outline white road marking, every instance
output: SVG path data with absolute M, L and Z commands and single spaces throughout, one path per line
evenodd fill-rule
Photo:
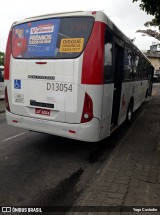
M 19 134 L 13 136 L 6 139 L 2 140 L 2 142 L 5 142 L 20 136 L 25 135 L 23 134 L 28 133 L 28 130 L 27 132 L 23 132 Z

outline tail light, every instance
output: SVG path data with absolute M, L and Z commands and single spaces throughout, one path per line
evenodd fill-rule
M 10 107 L 8 97 L 7 87 L 5 87 L 5 102 L 6 110 L 10 112 Z
M 96 15 L 97 11 L 92 11 L 92 15 Z
M 12 34 L 12 31 L 10 30 L 7 42 L 6 51 L 5 55 L 4 70 L 4 78 L 5 80 L 9 80 L 10 70 L 10 59 L 12 50 L 11 52 L 12 47 L 11 49 Z
M 85 95 L 83 110 L 81 119 L 81 123 L 85 123 L 91 121 L 93 118 L 93 103 L 91 98 L 86 92 Z

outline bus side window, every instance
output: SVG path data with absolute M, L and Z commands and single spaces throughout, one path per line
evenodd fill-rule
M 147 79 L 147 64 L 145 60 L 143 60 L 142 63 L 142 71 L 141 78 L 143 79 Z
M 134 54 L 133 67 L 133 78 L 134 80 L 139 78 L 140 77 L 139 74 L 139 68 L 138 70 L 140 62 L 140 58 L 135 52 Z
M 133 54 L 132 50 L 126 47 L 125 52 L 124 66 L 123 75 L 123 79 L 126 80 L 131 80 L 133 76 Z
M 136 72 L 135 75 L 135 79 L 142 79 L 143 69 L 143 59 L 140 55 L 139 57 L 139 60 L 137 66 Z
M 106 32 L 105 39 L 104 56 L 104 79 L 105 83 L 113 81 L 113 34 L 107 27 Z

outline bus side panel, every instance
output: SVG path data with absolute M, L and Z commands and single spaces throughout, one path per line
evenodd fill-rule
M 139 108 L 145 99 L 145 95 L 148 87 L 148 80 L 142 80 L 134 82 L 134 96 L 135 100 L 134 105 L 134 111 Z
M 123 82 L 122 85 L 121 102 L 120 106 L 119 119 L 118 125 L 119 125 L 125 121 L 128 107 L 130 101 L 133 96 L 134 104 L 133 111 L 134 111 L 139 108 L 145 99 L 146 92 L 148 88 L 148 81 L 146 80 L 137 80 L 139 81 L 129 82 Z
M 146 93 L 149 87 L 149 83 L 148 80 L 142 80 L 142 93 L 141 98 L 142 104 L 144 102 L 146 95 Z
M 132 82 L 124 82 L 122 83 L 121 98 L 120 107 L 119 116 L 118 125 L 119 125 L 125 121 L 128 107 L 128 105 L 132 96 L 132 94 L 134 98 L 133 91 L 134 87 L 134 83 Z
M 112 111 L 113 95 L 114 85 L 112 82 L 111 84 L 107 84 L 103 85 L 103 104 L 102 109 L 101 124 L 101 128 L 100 139 L 103 139 L 110 135 L 111 119 L 112 115 Z

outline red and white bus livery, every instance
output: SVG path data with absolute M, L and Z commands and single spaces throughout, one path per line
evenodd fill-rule
M 8 123 L 15 126 L 31 130 L 70 138 L 89 142 L 99 141 L 110 135 L 112 131 L 126 120 L 130 121 L 132 117 L 132 113 L 141 105 L 148 93 L 148 78 L 153 70 L 148 60 L 138 49 L 113 23 L 103 12 L 87 12 L 79 11 L 77 12 L 72 12 L 52 14 L 29 18 L 22 21 L 17 22 L 12 25 L 9 35 L 6 49 L 5 70 L 5 85 L 6 115 Z

